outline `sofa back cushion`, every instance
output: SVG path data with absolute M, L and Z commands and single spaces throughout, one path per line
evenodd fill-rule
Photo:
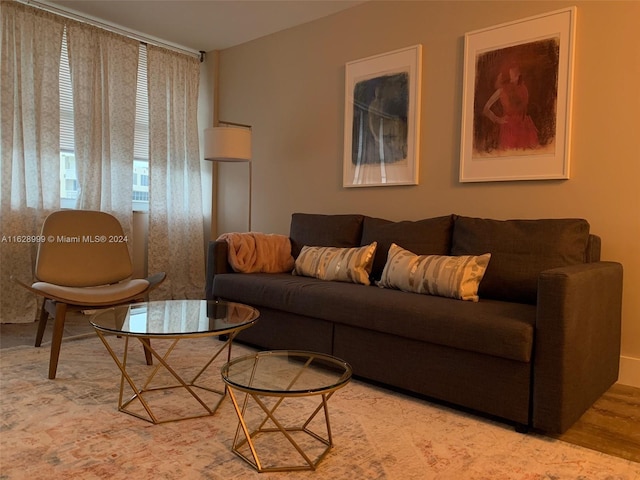
M 449 255 L 453 224 L 453 216 L 449 215 L 415 221 L 403 221 L 395 222 L 383 219 L 370 217 L 364 217 L 361 245 L 367 245 L 375 241 L 378 245 L 371 273 L 372 282 L 380 279 L 387 260 L 389 249 L 393 242 L 397 245 L 418 255 Z
M 600 261 L 601 255 L 601 238 L 598 236 L 593 234 L 589 234 L 589 239 L 587 248 L 586 259 L 586 263 L 596 262 Z
M 294 213 L 291 220 L 290 233 L 292 252 L 294 259 L 299 256 L 302 247 L 307 246 L 340 247 L 354 247 L 361 246 L 360 241 L 362 234 L 363 215 L 351 214 L 328 215 L 318 214 Z
M 454 222 L 451 255 L 479 255 L 491 252 L 491 259 L 478 291 L 480 298 L 487 298 L 532 304 L 536 304 L 538 275 L 545 270 L 586 262 L 589 239 L 589 223 L 582 219 L 501 220 L 494 220 L 456 216 Z

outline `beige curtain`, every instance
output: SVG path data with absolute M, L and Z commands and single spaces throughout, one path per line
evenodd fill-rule
M 131 236 L 132 208 L 132 186 L 137 74 L 139 53 L 139 42 L 83 23 L 69 22 L 67 28 L 67 41 L 73 94 L 74 114 L 75 156 L 80 192 L 76 207 L 81 209 L 100 210 L 112 213 L 120 220 L 127 235 Z
M 46 215 L 60 206 L 59 170 L 60 166 L 59 139 L 59 64 L 64 25 L 59 17 L 13 2 L 1 2 L 0 7 L 2 39 L 0 45 L 0 147 L 1 169 L 0 200 L 0 323 L 33 322 L 37 315 L 36 297 L 10 280 L 12 274 L 26 280 L 31 279 L 34 265 L 40 226 Z
M 150 213 L 148 261 L 150 273 L 165 271 L 168 279 L 151 295 L 155 298 L 203 298 L 204 286 L 203 219 L 197 117 L 197 108 L 199 73 L 198 59 L 148 45 L 148 68 L 150 136 Z

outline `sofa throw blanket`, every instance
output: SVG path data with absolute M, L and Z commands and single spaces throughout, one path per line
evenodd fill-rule
M 291 271 L 294 266 L 294 260 L 291 254 L 291 244 L 288 236 L 283 235 L 254 232 L 246 233 L 226 233 L 219 236 L 217 241 L 225 241 L 228 245 L 228 261 L 235 272 L 246 273 L 281 273 Z

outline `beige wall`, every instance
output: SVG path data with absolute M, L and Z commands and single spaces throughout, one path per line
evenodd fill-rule
M 590 221 L 592 232 L 603 237 L 602 259 L 619 261 L 625 266 L 621 382 L 640 386 L 640 263 L 640 197 L 637 185 L 640 178 L 640 37 L 640 2 L 583 1 L 563 2 L 482 2 L 392 1 L 367 3 L 329 17 L 220 52 L 220 118 L 253 125 L 254 139 L 253 182 L 253 230 L 287 234 L 291 213 L 298 211 L 324 213 L 361 213 L 396 220 L 422 218 L 451 213 L 494 218 L 584 217 Z M 458 182 L 463 46 L 464 33 L 572 5 L 578 5 L 574 94 L 571 179 L 567 181 L 545 181 L 462 184 Z M 342 187 L 342 164 L 345 62 L 421 43 L 423 47 L 423 68 L 420 179 L 419 186 L 346 189 Z M 221 165 L 217 232 L 246 230 L 247 170 L 241 165 Z

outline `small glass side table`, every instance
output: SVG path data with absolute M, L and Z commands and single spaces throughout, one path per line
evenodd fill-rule
M 260 472 L 315 470 L 319 462 L 327 455 L 333 444 L 328 408 L 328 401 L 337 390 L 347 385 L 351 378 L 352 370 L 349 364 L 338 358 L 324 354 L 302 351 L 265 351 L 233 359 L 222 367 L 221 373 L 239 420 L 232 448 L 234 452 Z M 257 415 L 249 415 L 248 406 L 250 398 L 260 408 Z M 282 464 L 282 457 L 289 459 L 293 456 L 302 459 L 296 464 Z M 235 392 L 243 392 L 245 396 L 241 407 Z M 277 435 L 266 440 L 258 445 L 260 436 Z M 292 400 L 293 405 L 282 408 L 283 402 Z M 264 457 L 270 457 L 268 467 Z M 300 400 L 307 397 L 307 403 Z
M 237 334 L 255 323 L 260 313 L 255 308 L 237 303 L 218 301 L 192 300 L 168 300 L 131 304 L 98 311 L 90 320 L 98 335 L 121 372 L 120 391 L 118 405 L 118 410 L 155 424 L 213 415 L 226 394 L 226 386 L 220 379 L 218 371 L 209 367 L 223 352 L 227 353 L 226 362 L 230 360 L 232 342 Z M 214 344 L 213 354 L 199 371 L 191 378 L 185 379 L 175 366 L 175 361 L 170 357 L 180 340 L 216 336 L 221 338 L 220 346 Z M 131 374 L 132 363 L 129 357 L 129 339 L 136 339 L 144 346 L 145 352 L 158 362 L 153 366 L 143 365 L 142 382 Z M 171 407 L 187 402 L 194 404 L 198 413 L 180 414 L 171 413 L 161 418 L 154 410 L 173 412 L 173 408 L 161 408 L 158 398 Z M 123 352 L 117 353 L 110 341 L 115 336 L 124 338 Z M 185 394 L 180 401 L 165 394 L 173 389 Z M 157 343 L 169 346 L 161 353 L 153 345 Z M 212 388 L 212 380 L 217 381 L 220 387 Z M 133 393 L 129 398 L 125 398 L 125 391 Z M 170 360 L 174 361 L 174 366 L 170 365 Z

